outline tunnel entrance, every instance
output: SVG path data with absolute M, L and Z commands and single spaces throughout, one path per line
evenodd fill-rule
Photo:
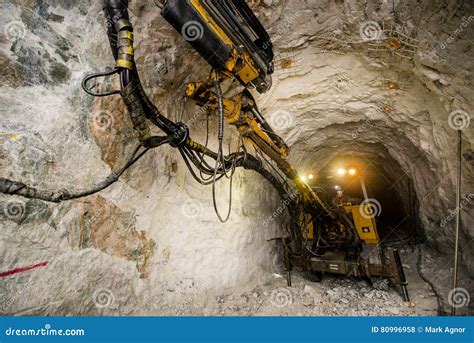
M 315 173 L 308 173 L 305 178 L 312 188 L 328 202 L 332 204 L 338 203 L 338 198 L 342 197 L 344 202 L 349 202 L 355 205 L 361 204 L 365 199 L 369 199 L 374 205 L 377 227 L 381 243 L 386 245 L 402 243 L 407 244 L 414 244 L 425 239 L 418 213 L 418 199 L 411 179 L 394 160 L 387 161 L 377 156 L 373 157 L 346 155 L 341 155 L 331 159 Z

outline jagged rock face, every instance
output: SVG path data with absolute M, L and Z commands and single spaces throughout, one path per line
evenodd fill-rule
M 274 44 L 281 50 L 277 58 L 277 76 L 272 89 L 259 99 L 260 106 L 270 118 L 293 148 L 292 159 L 303 170 L 321 170 L 339 156 L 363 159 L 366 168 L 380 170 L 386 179 L 386 191 L 396 193 L 402 200 L 400 206 L 405 207 L 408 202 L 407 188 L 412 184 L 419 206 L 419 225 L 424 230 L 429 242 L 442 251 L 450 253 L 454 236 L 455 183 L 456 169 L 457 128 L 462 129 L 462 158 L 461 244 L 464 261 L 472 277 L 473 235 L 473 172 L 471 155 L 474 129 L 469 124 L 474 99 L 471 92 L 474 51 L 471 42 L 474 30 L 473 6 L 450 2 L 442 6 L 428 1 L 418 4 L 376 1 L 366 4 L 351 2 L 325 2 L 307 4 L 302 1 L 279 2 L 263 9 L 261 17 L 275 38 Z
M 406 188 L 413 189 L 417 202 L 420 229 L 433 247 L 451 254 L 455 220 L 449 214 L 455 208 L 456 124 L 463 128 L 461 253 L 463 267 L 474 276 L 473 253 L 473 130 L 463 112 L 456 112 L 464 122 L 449 121 L 453 111 L 473 112 L 472 84 L 474 11 L 469 3 L 458 5 L 454 0 L 440 7 L 430 1 L 414 4 L 400 2 L 310 1 L 251 1 L 252 6 L 273 38 L 277 58 L 272 90 L 257 97 L 260 109 L 291 147 L 290 159 L 303 171 L 329 169 L 337 157 L 357 158 L 386 174 L 386 188 L 401 198 L 401 208 L 410 207 Z M 1 196 L 0 271 L 48 261 L 47 267 L 0 279 L 0 293 L 10 299 L 1 309 L 2 313 L 43 314 L 150 314 L 180 300 L 199 307 L 205 294 L 263 281 L 280 266 L 274 243 L 266 240 L 281 235 L 284 216 L 269 220 L 280 205 L 277 193 L 253 172 L 237 170 L 233 182 L 232 212 L 229 222 L 221 224 L 214 213 L 211 191 L 194 181 L 176 150 L 163 146 L 147 154 L 115 184 L 100 194 L 56 205 L 13 197 Z M 100 5 L 89 1 L 9 1 L 1 4 L 0 64 L 2 68 L 0 102 L 0 151 L 1 175 L 41 188 L 86 188 L 120 167 L 137 144 L 128 117 L 120 98 L 92 99 L 79 87 L 84 74 L 113 66 Z M 152 1 L 131 1 L 130 10 L 135 31 L 136 59 L 145 89 L 162 113 L 174 120 L 188 123 L 193 138 L 203 143 L 206 138 L 206 114 L 184 97 L 184 83 L 206 78 L 210 68 L 162 18 Z M 227 211 L 229 184 L 227 180 L 217 186 L 219 212 Z M 210 117 L 210 147 L 215 148 L 216 119 Z M 226 126 L 226 141 L 236 147 L 237 138 L 232 128 Z M 110 80 L 103 87 L 117 87 L 117 80 Z M 441 271 L 448 274 L 450 265 Z
M 198 309 L 209 293 L 243 284 L 260 282 L 277 269 L 280 262 L 274 243 L 266 241 L 282 234 L 277 220 L 263 227 L 263 222 L 278 205 L 278 195 L 255 174 L 237 170 L 233 180 L 232 215 L 227 223 L 221 224 L 214 213 L 210 188 L 199 185 L 192 177 L 175 149 L 163 147 L 147 154 L 114 185 L 100 194 L 57 205 L 2 196 L 1 226 L 1 271 L 45 262 L 49 264 L 34 271 L 1 279 L 2 298 L 14 300 L 3 303 L 2 313 L 81 314 L 105 312 L 113 314 L 158 313 L 170 303 L 191 301 Z M 138 142 L 120 97 L 94 99 L 83 92 L 80 83 L 85 74 L 113 66 L 100 6 L 94 3 L 68 2 L 43 2 L 36 4 L 9 2 L 2 4 L 2 67 L 6 69 L 1 98 L 1 150 L 2 176 L 16 179 L 43 189 L 84 189 L 121 167 Z M 159 9 L 143 1 L 131 4 L 136 36 L 137 62 L 143 75 L 143 83 L 155 103 L 168 117 L 188 123 L 194 139 L 205 142 L 207 114 L 184 99 L 183 84 L 192 80 L 201 80 L 209 69 L 159 15 Z M 229 198 L 229 180 L 217 185 L 218 206 L 221 213 L 226 214 Z M 227 128 L 226 141 L 236 147 L 237 137 Z M 215 120 L 210 120 L 210 146 L 214 148 Z M 117 87 L 117 79 L 105 83 L 108 88 Z

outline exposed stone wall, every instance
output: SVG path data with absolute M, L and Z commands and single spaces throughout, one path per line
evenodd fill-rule
M 469 19 L 473 8 L 452 1 L 440 8 L 428 0 L 416 5 L 394 2 L 399 22 L 394 23 L 391 2 L 295 1 L 252 1 L 259 16 L 272 35 L 277 54 L 273 89 L 258 98 L 259 108 L 292 147 L 291 160 L 303 170 L 321 168 L 339 153 L 350 153 L 381 162 L 395 181 L 402 171 L 413 183 L 420 206 L 420 218 L 431 245 L 451 254 L 454 220 L 442 224 L 454 207 L 455 157 L 456 132 L 448 125 L 448 114 L 456 109 L 472 113 L 473 24 Z M 205 295 L 227 288 L 262 282 L 279 267 L 279 255 L 275 253 L 275 243 L 266 241 L 281 234 L 280 217 L 262 225 L 279 204 L 277 195 L 256 173 L 238 170 L 234 179 L 233 209 L 229 223 L 221 224 L 214 213 L 210 188 L 201 187 L 192 178 L 175 149 L 163 147 L 149 153 L 110 188 L 97 195 L 57 205 L 1 196 L 0 262 L 2 271 L 48 260 L 49 264 L 32 272 L 0 279 L 0 293 L 15 299 L 1 313 L 42 314 L 139 314 L 160 313 L 160 309 L 184 298 L 197 307 Z M 84 74 L 110 67 L 113 62 L 104 31 L 100 5 L 87 1 L 9 1 L 0 4 L 0 64 L 2 68 L 0 100 L 0 155 L 1 175 L 42 188 L 85 188 L 121 166 L 136 142 L 120 98 L 92 99 L 79 86 Z M 130 6 L 135 29 L 137 61 L 146 91 L 162 112 L 172 119 L 187 122 L 196 141 L 205 142 L 206 115 L 183 97 L 184 83 L 205 78 L 210 68 L 162 18 L 152 1 L 136 0 Z M 395 55 L 386 47 L 373 47 L 360 37 L 359 27 L 369 20 L 404 32 L 413 49 L 407 48 L 407 58 Z M 473 276 L 473 204 L 471 200 L 464 205 L 461 244 L 464 264 Z M 467 197 L 474 191 L 472 165 L 463 158 L 463 191 Z M 228 180 L 218 186 L 219 209 L 224 213 L 228 202 Z M 463 131 L 464 152 L 472 151 L 473 125 Z M 237 140 L 232 128 L 226 127 L 226 140 L 236 146 Z M 215 117 L 211 118 L 211 147 L 215 147 Z M 391 90 L 386 86 L 390 81 L 398 85 Z M 109 81 L 107 87 L 117 87 L 116 81 Z M 457 31 L 452 43 L 446 40 Z
M 439 4 L 429 1 L 415 4 L 407 2 L 335 2 L 273 1 L 271 6 L 264 6 L 261 17 L 275 39 L 274 44 L 280 52 L 277 59 L 277 77 L 270 92 L 258 98 L 261 109 L 270 118 L 294 150 L 290 158 L 304 170 L 319 170 L 338 155 L 360 156 L 384 169 L 388 177 L 394 180 L 394 189 L 399 188 L 397 183 L 409 180 L 413 182 L 419 204 L 420 219 L 431 245 L 451 255 L 455 221 L 450 214 L 455 209 L 455 187 L 457 136 L 450 113 L 462 111 L 458 118 L 472 117 L 473 97 L 470 87 L 472 83 L 474 18 L 472 5 L 455 1 Z M 472 160 L 462 158 L 462 213 L 461 244 L 464 261 L 472 277 L 474 271 L 472 262 L 473 250 L 473 177 Z M 463 153 L 467 158 L 472 148 L 474 131 L 465 119 L 462 126 Z M 398 41 L 370 40 L 371 35 L 399 37 Z M 406 199 L 404 192 L 399 191 L 401 197 Z M 443 269 L 448 272 L 451 265 Z

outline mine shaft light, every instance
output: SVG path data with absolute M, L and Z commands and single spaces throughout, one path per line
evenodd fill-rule
M 348 174 L 352 176 L 356 175 L 357 171 L 355 168 L 351 168 L 347 169 L 343 168 L 339 168 L 337 171 L 337 174 L 341 176 Z
M 306 181 L 311 180 L 315 178 L 314 174 L 310 173 L 306 175 L 300 175 L 299 178 L 304 182 L 308 182 Z
M 355 176 L 358 173 L 356 168 L 352 167 L 350 167 L 350 168 L 346 170 L 345 168 L 340 168 L 337 170 L 337 174 L 341 176 L 348 174 L 351 176 Z M 359 179 L 361 187 L 364 197 L 364 199 L 368 200 L 368 195 L 366 187 L 365 182 L 363 175 L 360 175 Z M 338 189 L 336 188 L 336 190 L 340 190 Z
M 341 175 L 341 176 L 346 174 L 347 173 L 346 169 L 342 168 L 339 168 L 337 171 L 338 174 Z

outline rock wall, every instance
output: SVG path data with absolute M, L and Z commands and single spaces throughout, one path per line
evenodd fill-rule
M 112 186 L 99 194 L 57 205 L 2 195 L 1 232 L 1 271 L 48 261 L 48 265 L 34 272 L 1 278 L 2 299 L 11 299 L 2 309 L 2 313 L 43 314 L 88 314 L 103 311 L 114 314 L 159 313 L 169 304 L 189 301 L 198 304 L 192 297 L 233 287 L 260 282 L 279 267 L 280 259 L 275 253 L 275 243 L 266 241 L 281 234 L 277 222 L 262 226 L 279 198 L 257 173 L 237 170 L 233 180 L 232 215 L 227 223 L 221 224 L 214 212 L 210 187 L 205 188 L 194 181 L 176 150 L 165 146 L 149 153 Z M 7 72 L 2 76 L 1 115 L 1 155 L 2 175 L 44 189 L 84 189 L 121 167 L 137 143 L 120 97 L 94 100 L 82 91 L 80 83 L 84 75 L 113 65 L 99 5 L 82 1 L 25 3 L 13 1 L 2 4 L 2 66 Z M 187 121 L 194 139 L 205 142 L 207 114 L 184 98 L 183 83 L 202 79 L 208 72 L 208 67 L 160 17 L 158 8 L 144 1 L 131 4 L 132 19 L 135 23 L 137 59 L 147 90 L 159 108 L 171 119 Z M 217 185 L 218 205 L 221 213 L 226 213 L 229 200 L 229 180 Z M 237 137 L 227 128 L 227 144 L 237 145 Z M 215 118 L 210 118 L 211 145 L 214 149 Z M 110 80 L 105 87 L 117 87 L 116 80 Z
M 438 6 L 429 0 L 420 3 L 392 2 L 296 1 L 271 0 L 250 2 L 273 38 L 277 54 L 273 89 L 257 98 L 261 111 L 292 148 L 291 159 L 301 170 L 319 170 L 339 155 L 359 156 L 383 169 L 393 181 L 412 182 L 419 204 L 420 221 L 431 245 L 448 254 L 452 251 L 454 222 L 449 214 L 454 207 L 456 132 L 449 114 L 459 110 L 472 113 L 473 10 L 470 4 L 453 1 Z M 221 224 L 214 213 L 210 189 L 195 183 L 175 149 L 162 147 L 147 154 L 115 184 L 97 195 L 57 205 L 17 198 L 1 196 L 0 262 L 2 271 L 48 261 L 47 266 L 0 279 L 0 294 L 7 299 L 1 313 L 30 314 L 158 314 L 177 305 L 203 307 L 207 296 L 225 289 L 264 282 L 280 265 L 274 242 L 266 241 L 281 234 L 281 217 L 265 222 L 279 205 L 277 194 L 254 172 L 238 170 L 234 176 L 232 214 L 228 223 Z M 137 143 L 120 98 L 92 99 L 79 88 L 84 74 L 113 66 L 99 3 L 88 1 L 39 0 L 35 2 L 10 0 L 1 3 L 0 64 L 2 68 L 0 100 L 0 152 L 1 176 L 19 180 L 39 188 L 86 188 L 122 165 Z M 145 89 L 159 109 L 169 118 L 189 123 L 192 137 L 204 143 L 206 136 L 206 114 L 183 97 L 185 83 L 206 78 L 210 68 L 159 15 L 159 10 L 151 1 L 131 0 L 130 11 L 135 30 L 137 61 Z M 463 122 L 463 193 L 461 249 L 463 265 L 473 276 L 473 172 L 472 157 L 473 129 Z M 227 181 L 219 184 L 217 192 L 220 212 L 225 212 L 229 199 Z M 380 44 L 367 39 L 374 32 L 391 33 L 400 39 Z M 227 143 L 237 146 L 237 138 L 230 127 L 226 128 Z M 211 147 L 215 147 L 215 117 L 210 117 Z M 448 275 L 450 264 L 440 269 L 440 275 Z M 110 80 L 105 87 L 117 87 L 117 81 Z M 394 185 L 403 200 L 402 186 Z
M 362 157 L 368 166 L 382 170 L 390 181 L 387 185 L 407 201 L 405 182 L 413 183 L 419 205 L 419 217 L 430 244 L 445 253 L 452 254 L 455 222 L 452 214 L 455 208 L 457 129 L 461 129 L 463 142 L 462 153 L 461 250 L 465 267 L 473 277 L 473 169 L 472 159 L 473 129 L 471 124 L 473 97 L 470 89 L 472 84 L 474 19 L 472 5 L 454 1 L 437 4 L 428 0 L 420 3 L 375 1 L 369 2 L 322 1 L 318 3 L 299 1 L 262 2 L 262 18 L 279 50 L 276 61 L 276 79 L 271 91 L 258 99 L 261 109 L 292 147 L 291 159 L 303 170 L 318 171 L 338 156 Z M 452 265 L 441 267 L 440 275 L 450 275 Z

